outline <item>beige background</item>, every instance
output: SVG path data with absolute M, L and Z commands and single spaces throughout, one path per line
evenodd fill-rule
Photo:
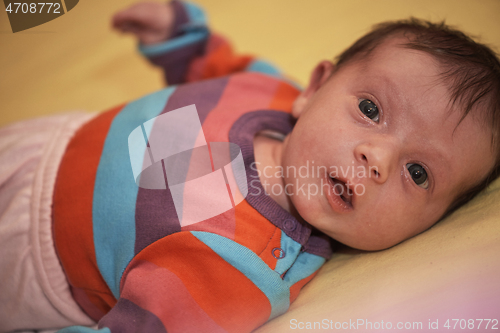
M 0 125 L 24 118 L 76 109 L 94 111 L 102 110 L 159 89 L 163 86 L 161 74 L 140 57 L 135 49 L 135 42 L 132 38 L 115 33 L 110 28 L 110 18 L 113 13 L 137 0 L 81 0 L 73 10 L 55 20 L 14 35 L 11 31 L 4 5 L 0 3 Z M 199 0 L 200 4 L 207 10 L 212 28 L 230 37 L 238 51 L 256 54 L 276 63 L 287 73 L 303 84 L 307 82 L 309 73 L 316 63 L 323 58 L 331 59 L 368 30 L 371 25 L 380 21 L 405 18 L 411 15 L 425 19 L 438 20 L 446 19 L 449 23 L 460 27 L 466 32 L 481 36 L 484 42 L 500 47 L 500 0 L 407 0 L 310 0 L 306 1 L 290 0 L 260 0 L 246 1 L 224 0 Z

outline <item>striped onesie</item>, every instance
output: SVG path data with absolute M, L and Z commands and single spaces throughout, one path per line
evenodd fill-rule
M 297 220 L 265 194 L 254 165 L 253 140 L 258 131 L 269 130 L 285 135 L 291 131 L 294 123 L 290 111 L 299 90 L 270 65 L 249 56 L 234 56 L 227 41 L 207 30 L 203 13 L 191 4 L 174 1 L 170 4 L 176 13 L 174 34 L 170 40 L 162 44 L 140 48 L 142 53 L 154 63 L 164 68 L 169 87 L 135 101 L 121 105 L 99 115 L 78 129 L 69 143 L 58 170 L 53 199 L 53 227 L 55 246 L 75 300 L 85 312 L 98 323 L 98 332 L 249 332 L 286 311 L 301 289 L 313 276 L 331 254 L 330 241 L 313 230 L 309 225 Z M 138 133 L 143 148 L 139 166 L 140 172 L 153 153 L 152 134 L 147 133 L 147 123 L 154 127 L 162 116 L 190 105 L 195 105 L 205 142 L 230 143 L 239 147 L 246 177 L 245 183 L 248 193 L 243 201 L 232 200 L 230 209 L 196 223 L 182 224 L 178 204 L 170 177 L 159 189 L 138 185 L 131 156 L 131 133 Z M 168 174 L 167 162 L 154 160 L 161 175 Z M 59 332 L 89 332 L 94 330 L 76 326 L 63 329 Z M 218 170 L 213 156 L 211 173 Z

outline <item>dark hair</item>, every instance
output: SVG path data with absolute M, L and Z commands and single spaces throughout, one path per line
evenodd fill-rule
M 355 60 L 366 58 L 381 44 L 390 37 L 402 36 L 407 38 L 409 42 L 403 43 L 404 47 L 425 52 L 436 58 L 443 69 L 440 76 L 443 81 L 448 85 L 453 105 L 463 105 L 461 121 L 474 109 L 481 112 L 484 123 L 491 127 L 492 133 L 492 152 L 496 158 L 495 166 L 480 184 L 466 190 L 458 196 L 448 209 L 445 216 L 467 202 L 484 189 L 495 179 L 500 175 L 500 63 L 494 51 L 487 46 L 477 42 L 462 32 L 442 23 L 434 23 L 414 18 L 406 20 L 382 23 L 375 26 L 372 31 L 362 37 L 336 58 L 336 66 L 340 67 Z

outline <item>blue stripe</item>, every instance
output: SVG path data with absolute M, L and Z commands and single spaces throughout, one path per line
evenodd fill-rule
M 274 66 L 270 63 L 262 60 L 257 59 L 253 61 L 247 66 L 246 71 L 254 72 L 258 72 L 270 75 L 276 77 L 281 78 L 282 76 L 280 71 Z
M 139 45 L 139 50 L 143 55 L 147 57 L 151 57 L 170 52 L 185 47 L 189 45 L 194 44 L 208 38 L 209 33 L 207 28 L 201 27 L 200 26 L 199 31 L 194 31 L 173 39 L 167 41 L 163 43 L 145 46 L 146 45 Z
M 135 231 L 135 213 L 138 188 L 135 182 L 130 162 L 128 144 L 128 136 L 135 128 L 144 122 L 159 115 L 163 110 L 175 87 L 170 87 L 130 103 L 124 107 L 120 113 L 115 116 L 106 138 L 96 176 L 93 201 L 93 233 L 97 264 L 102 275 L 115 297 L 119 298 L 119 284 L 122 273 L 134 255 Z
M 285 257 L 278 260 L 276 266 L 274 270 L 281 275 L 282 274 L 289 269 L 291 265 L 295 262 L 297 256 L 301 248 L 301 244 L 295 241 L 284 233 L 285 232 L 281 231 L 281 241 L 280 245 L 281 249 L 285 252 Z
M 325 263 L 326 259 L 322 257 L 305 252 L 300 253 L 292 267 L 288 270 L 284 278 L 290 285 L 292 285 L 301 280 L 309 276 L 315 272 Z
M 185 6 L 185 9 L 189 18 L 189 25 L 195 25 L 199 26 L 204 25 L 206 26 L 207 20 L 206 14 L 204 12 L 200 7 L 190 2 L 185 1 L 181 3 Z
M 258 256 L 253 252 L 247 248 L 229 239 L 219 235 L 205 232 L 198 232 L 192 231 L 191 233 L 215 252 L 230 264 L 245 275 L 250 280 L 265 294 L 269 301 L 272 309 L 269 320 L 287 311 L 289 307 L 289 302 L 290 296 L 289 289 L 290 285 L 282 280 L 279 274 L 270 269 L 268 265 Z
M 130 134 L 128 138 L 129 155 L 134 177 L 138 185 L 139 183 L 140 175 L 144 167 L 150 166 L 153 162 L 149 159 L 147 165 L 146 163 L 144 154 L 146 150 L 146 142 L 141 126 L 137 126 Z M 147 158 L 150 156 L 145 157 Z
M 88 327 L 78 326 L 70 326 L 72 327 L 67 327 L 57 331 L 56 333 L 111 333 L 110 329 L 106 327 L 101 329 L 93 329 Z

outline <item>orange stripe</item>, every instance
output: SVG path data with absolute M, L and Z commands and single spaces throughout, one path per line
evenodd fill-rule
M 189 232 L 179 232 L 163 238 L 149 246 L 138 254 L 134 260 L 145 260 L 167 269 L 183 281 L 184 285 L 198 305 L 220 326 L 229 332 L 237 332 L 250 331 L 266 322 L 271 312 L 271 306 L 266 296 L 242 273 L 233 267 L 202 242 Z
M 91 301 L 90 298 L 94 299 L 96 295 L 88 295 L 86 291 L 82 289 L 71 286 L 71 292 L 73 297 L 76 301 L 86 313 L 90 317 L 96 322 L 100 320 L 106 313 L 103 312 L 98 308 L 93 304 L 99 304 L 103 302 L 96 300 Z
M 89 300 L 104 314 L 117 302 L 100 274 L 96 261 L 93 239 L 92 210 L 93 195 L 95 179 L 103 147 L 108 131 L 115 116 L 125 105 L 121 105 L 102 114 L 92 120 L 77 131 L 67 148 L 59 169 L 54 193 L 53 216 L 55 244 L 63 267 L 70 283 L 74 287 L 84 290 Z
M 246 201 L 243 201 L 236 206 L 235 215 L 236 213 L 236 220 L 235 241 L 251 250 L 260 256 L 263 261 L 272 269 L 274 269 L 278 260 L 272 256 L 271 252 L 273 248 L 280 247 L 281 241 L 281 231 L 258 212 Z
M 269 265 L 270 268 L 274 270 L 276 266 L 278 259 L 277 260 L 273 254 L 273 249 L 281 247 L 281 230 L 278 228 L 276 228 L 272 238 L 269 241 L 266 247 L 260 254 L 260 258 Z
M 186 82 L 191 82 L 223 76 L 238 72 L 243 71 L 253 59 L 255 57 L 243 55 L 235 55 L 229 42 L 218 34 L 212 33 L 207 43 L 205 55 L 194 59 L 189 65 L 188 71 L 186 77 Z
M 273 99 L 270 105 L 271 110 L 272 109 L 284 111 L 290 113 L 292 109 L 293 103 L 300 93 L 296 88 L 287 83 L 281 82 L 276 91 Z
M 202 77 L 204 79 L 223 76 L 242 71 L 246 68 L 249 63 L 253 60 L 253 56 L 235 55 L 230 44 L 222 37 L 217 35 L 212 35 L 207 50 L 207 55 Z
M 290 287 L 290 304 L 296 299 L 299 294 L 300 291 L 303 287 L 306 284 L 316 275 L 318 271 L 315 272 L 309 276 L 301 280 L 300 280 Z

